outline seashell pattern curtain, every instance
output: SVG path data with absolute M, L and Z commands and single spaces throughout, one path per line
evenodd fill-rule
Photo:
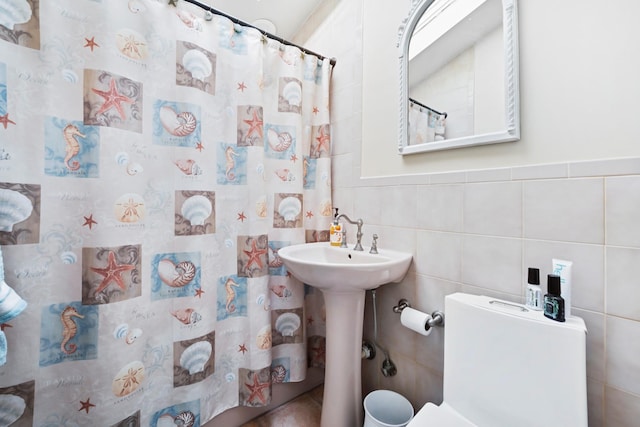
M 437 113 L 412 102 L 409 102 L 409 144 L 413 145 L 443 140 L 445 139 L 446 115 Z
M 234 406 L 262 406 L 270 403 L 272 383 L 302 381 L 309 365 L 323 365 L 324 325 L 322 297 L 288 275 L 278 256 L 279 249 L 290 244 L 326 240 L 331 213 L 329 91 L 331 64 L 217 16 L 206 22 L 200 9 L 184 2 L 149 0 L 9 0 L 0 5 L 0 242 L 4 256 L 5 280 L 29 304 L 22 314 L 1 326 L 8 343 L 7 365 L 0 367 L 0 424 L 23 426 L 198 426 Z

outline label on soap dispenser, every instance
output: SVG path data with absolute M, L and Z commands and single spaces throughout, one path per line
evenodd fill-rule
M 342 228 L 341 224 L 331 224 L 330 229 L 330 242 L 331 246 L 341 246 L 342 242 Z

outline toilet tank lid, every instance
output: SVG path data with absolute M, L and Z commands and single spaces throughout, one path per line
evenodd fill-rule
M 565 322 L 558 322 L 545 317 L 542 311 L 532 310 L 521 304 L 483 295 L 476 295 L 459 292 L 445 296 L 445 300 L 449 299 L 463 304 L 472 306 L 507 315 L 515 316 L 532 321 L 552 324 L 558 327 L 579 330 L 585 333 L 587 332 L 586 326 L 582 318 L 575 316 L 567 317 Z

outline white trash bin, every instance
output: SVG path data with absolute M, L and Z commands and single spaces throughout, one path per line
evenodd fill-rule
M 403 396 L 391 390 L 375 390 L 367 395 L 364 400 L 365 419 L 364 423 L 364 427 L 405 427 L 414 416 L 414 410 L 410 402 Z

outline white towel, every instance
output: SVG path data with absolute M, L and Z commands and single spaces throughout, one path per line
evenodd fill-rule
M 4 269 L 1 251 L 0 249 L 0 324 L 5 323 L 11 320 L 21 313 L 26 308 L 27 304 L 4 280 Z M 6 335 L 0 330 L 0 366 L 6 364 L 7 346 Z

